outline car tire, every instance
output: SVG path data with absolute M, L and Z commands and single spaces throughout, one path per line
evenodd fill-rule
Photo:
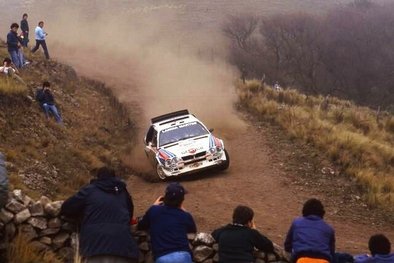
M 162 180 L 165 180 L 166 178 L 166 176 L 161 165 L 157 163 L 156 166 L 156 173 L 158 177 Z
M 230 164 L 230 158 L 228 153 L 226 149 L 224 149 L 224 152 L 226 157 L 226 161 L 225 161 L 220 165 L 219 169 L 223 171 L 224 170 L 228 169 L 228 168 Z

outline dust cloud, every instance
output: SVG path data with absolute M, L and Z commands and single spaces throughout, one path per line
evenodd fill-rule
M 239 74 L 225 62 L 224 44 L 219 29 L 217 34 L 212 34 L 215 30 L 202 30 L 193 26 L 187 14 L 187 4 L 160 4 L 131 7 L 133 5 L 112 4 L 108 1 L 104 1 L 98 5 L 83 3 L 65 1 L 62 5 L 59 1 L 49 7 L 51 14 L 46 20 L 45 29 L 49 32 L 50 51 L 54 57 L 75 67 L 80 74 L 101 80 L 113 88 L 120 100 L 130 105 L 137 105 L 141 110 L 137 119 L 140 137 L 137 141 L 136 152 L 131 154 L 135 169 L 145 172 L 147 167 L 142 145 L 142 138 L 149 124 L 149 119 L 154 116 L 181 109 L 188 109 L 207 124 L 208 128 L 215 128 L 215 133 L 227 141 L 241 133 L 245 125 L 232 110 L 235 97 L 232 84 Z

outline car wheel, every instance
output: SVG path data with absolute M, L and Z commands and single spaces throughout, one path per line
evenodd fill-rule
M 228 153 L 226 149 L 224 149 L 224 152 L 226 157 L 226 161 L 223 162 L 220 166 L 220 170 L 224 170 L 228 169 L 230 162 L 230 158 Z
M 156 166 L 156 173 L 161 180 L 167 179 L 166 178 L 166 176 L 163 170 L 162 166 L 157 163 Z

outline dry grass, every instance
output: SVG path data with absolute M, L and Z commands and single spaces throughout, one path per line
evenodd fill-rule
M 24 236 L 18 235 L 8 247 L 7 256 L 9 260 L 9 263 L 63 263 L 63 260 L 50 251 L 42 251 L 40 252 L 38 248 L 34 247 Z
M 270 87 L 264 87 L 256 88 L 259 82 L 252 79 L 245 84 L 237 83 L 237 87 L 240 103 L 248 110 L 261 118 L 278 124 L 285 129 L 291 138 L 299 139 L 312 144 L 328 156 L 334 162 L 341 165 L 346 174 L 355 177 L 365 193 L 365 200 L 372 206 L 382 206 L 392 210 L 394 202 L 394 121 L 391 114 L 384 112 L 378 114 L 367 107 L 359 107 L 350 102 L 332 98 L 325 99 L 321 97 L 306 96 L 294 90 L 275 91 Z M 328 107 L 323 106 L 327 101 Z
M 17 95 L 24 94 L 27 92 L 27 88 L 26 85 L 24 85 L 13 79 L 11 77 L 3 76 L 3 74 L 1 74 L 0 77 L 0 95 Z

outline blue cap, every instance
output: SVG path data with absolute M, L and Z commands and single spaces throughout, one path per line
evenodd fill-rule
M 184 188 L 181 184 L 177 182 L 175 182 L 168 184 L 168 185 L 165 192 L 165 196 L 170 199 L 179 199 L 183 198 L 186 192 Z

